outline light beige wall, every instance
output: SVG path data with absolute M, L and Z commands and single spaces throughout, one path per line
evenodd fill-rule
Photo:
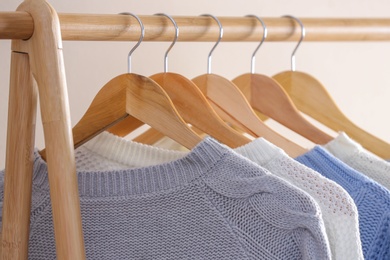
M 389 118 L 390 106 L 390 43 L 334 43 L 330 42 L 316 43 L 303 43 L 297 54 L 297 69 L 311 74 L 322 81 L 341 108 L 351 119 L 370 132 L 390 142 L 390 122 Z M 345 0 L 341 1 L 331 0 L 298 0 L 294 1 L 274 0 L 270 1 L 260 0 L 213 0 L 184 1 L 180 0 L 153 1 L 117 0 L 113 1 L 99 0 L 88 1 L 84 0 L 72 1 L 51 0 L 50 2 L 58 12 L 87 13 L 108 13 L 131 12 L 150 15 L 159 12 L 163 12 L 173 15 L 195 15 L 210 13 L 219 16 L 243 16 L 249 14 L 270 17 L 276 17 L 286 14 L 290 14 L 300 17 L 388 17 L 390 2 L 386 0 Z M 84 112 L 96 93 L 102 85 L 116 75 L 126 72 L 126 55 L 133 43 L 113 42 L 64 42 L 64 49 L 72 122 L 77 122 Z M 213 59 L 213 71 L 230 79 L 249 70 L 249 58 L 256 43 L 222 43 L 215 52 Z M 191 77 L 204 73 L 206 69 L 206 56 L 212 43 L 178 43 L 172 51 L 170 57 L 170 70 Z M 257 57 L 257 71 L 265 74 L 272 75 L 283 70 L 289 69 L 289 56 L 294 43 L 265 43 Z M 10 42 L 0 40 L 0 168 L 4 168 L 7 110 Z M 169 43 L 143 43 L 133 56 L 133 71 L 145 75 L 150 75 L 161 71 L 163 67 L 163 54 Z M 0 11 L 11 11 L 17 7 L 19 1 L 3 0 L 0 3 Z M 43 147 L 42 126 L 38 120 L 36 147 Z

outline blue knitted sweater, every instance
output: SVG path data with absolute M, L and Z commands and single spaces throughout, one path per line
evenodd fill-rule
M 361 173 L 353 169 L 332 155 L 320 146 L 316 146 L 314 149 L 297 158 L 298 161 L 322 174 L 324 176 L 336 182 L 344 188 L 351 196 L 354 200 L 358 210 L 360 231 L 364 257 L 368 260 L 376 259 L 381 260 L 390 260 L 390 192 L 385 188 L 367 177 Z
M 130 259 L 225 259 L 240 260 L 251 259 L 330 259 L 330 252 L 319 207 L 311 197 L 251 162 L 210 138 L 206 138 L 185 157 L 168 163 L 147 167 L 113 171 L 78 172 L 78 178 L 83 229 L 87 259 Z M 55 247 L 46 163 L 36 154 L 34 165 L 29 250 L 29 259 L 55 259 Z

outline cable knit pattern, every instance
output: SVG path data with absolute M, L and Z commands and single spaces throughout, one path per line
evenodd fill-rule
M 281 149 L 267 141 L 263 138 L 259 138 L 244 146 L 235 149 L 236 152 L 242 155 L 264 167 L 274 174 L 280 177 L 305 191 L 314 198 L 319 205 L 321 209 L 331 249 L 333 259 L 363 259 L 363 255 L 359 229 L 358 216 L 356 205 L 351 197 L 341 186 L 330 180 L 324 177 L 317 172 L 299 163 L 290 157 Z
M 318 206 L 311 197 L 281 180 L 223 146 L 210 138 L 207 138 L 181 159 L 167 163 L 147 167 L 109 171 L 79 171 L 78 175 L 82 220 L 87 259 L 331 259 Z M 55 249 L 47 171 L 46 165 L 36 152 L 33 176 L 33 189 L 32 212 L 39 211 L 31 223 L 29 250 L 29 259 L 55 259 Z
M 268 169 L 271 173 L 280 177 L 305 191 L 314 198 L 321 208 L 322 214 L 330 244 L 333 259 L 348 260 L 352 260 L 363 259 L 359 230 L 357 209 L 353 200 L 345 190 L 339 185 L 291 158 L 281 149 L 275 146 L 261 137 L 244 146 L 235 149 L 236 152 L 256 163 Z M 161 149 L 125 140 L 109 133 L 103 133 L 87 144 L 78 152 L 88 158 L 100 157 L 98 161 L 114 165 L 117 163 L 132 165 L 139 163 L 143 166 L 157 164 L 152 160 L 158 158 L 157 163 L 161 163 L 161 160 L 173 160 L 182 157 L 184 153 L 180 152 Z M 140 162 L 138 159 L 130 154 L 134 154 L 147 153 L 150 160 Z M 121 155 L 111 155 L 118 150 L 117 147 L 120 147 Z M 115 162 L 110 160 L 116 158 L 120 158 L 120 160 Z M 247 187 L 243 190 L 249 191 L 251 187 Z M 87 167 L 94 167 L 93 163 Z M 128 156 L 121 156 L 124 154 Z
M 366 150 L 358 143 L 351 139 L 348 135 L 341 131 L 338 136 L 334 140 L 323 146 L 336 157 L 351 167 L 369 177 L 385 187 L 390 191 L 390 163 Z
M 298 161 L 317 171 L 326 177 L 340 184 L 351 196 L 354 200 L 358 210 L 360 231 L 364 257 L 367 259 L 390 260 L 390 192 L 384 187 L 357 171 L 347 165 L 332 155 L 320 146 L 316 146 L 315 148 L 303 155 L 297 158 Z

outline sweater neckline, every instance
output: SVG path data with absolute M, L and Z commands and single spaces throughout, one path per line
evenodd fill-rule
M 149 194 L 179 189 L 184 186 L 207 174 L 223 157 L 226 153 L 234 153 L 227 147 L 219 143 L 211 137 L 206 137 L 188 153 L 184 153 L 179 159 L 151 166 L 123 169 L 107 171 L 78 171 L 77 175 L 79 187 L 79 193 L 80 197 L 110 197 L 136 195 Z M 33 184 L 40 189 L 49 190 L 47 167 L 46 163 L 36 150 L 33 172 Z
M 247 158 L 252 161 L 253 161 L 262 166 L 265 166 L 272 161 L 277 160 L 284 157 L 290 158 L 282 149 L 276 146 L 263 138 L 257 138 L 247 144 L 237 148 L 233 150 Z
M 344 161 L 348 160 L 356 155 L 363 150 L 362 146 L 353 140 L 344 132 L 339 132 L 338 136 L 331 141 L 324 145 L 325 148 L 338 158 Z
M 103 157 L 110 161 L 124 165 L 139 167 L 144 167 L 156 164 L 164 163 L 184 157 L 189 152 L 170 150 L 130 141 L 107 132 L 103 132 L 98 136 L 82 146 L 91 152 Z M 263 138 L 258 138 L 242 146 L 235 148 L 233 151 L 256 163 L 263 166 L 280 157 L 289 157 L 283 150 L 269 142 Z
M 305 159 L 309 160 L 326 171 L 336 172 L 337 174 L 332 175 L 334 179 L 337 183 L 343 183 L 343 187 L 350 193 L 356 188 L 356 182 L 367 183 L 368 179 L 362 174 L 358 172 L 337 158 L 320 145 L 317 145 L 309 151 L 302 155 L 296 158 L 296 160 L 300 161 Z
M 86 149 L 113 162 L 129 167 L 147 167 L 153 165 L 162 164 L 180 159 L 186 156 L 189 152 L 170 150 L 131 141 L 107 132 L 103 132 L 83 145 L 82 148 Z

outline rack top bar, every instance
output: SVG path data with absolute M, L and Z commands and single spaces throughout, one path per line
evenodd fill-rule
M 90 41 L 134 41 L 138 40 L 140 33 L 139 23 L 132 17 L 127 15 L 111 14 L 59 14 L 63 40 Z M 306 36 L 304 41 L 390 41 L 390 18 L 377 18 L 373 19 L 363 18 L 301 18 L 306 30 Z M 211 17 L 187 16 L 173 16 L 180 29 L 179 41 L 192 41 L 211 42 L 217 40 L 219 28 L 216 22 Z M 218 17 L 223 25 L 224 33 L 222 41 L 259 41 L 262 36 L 262 26 L 255 18 L 241 17 Z M 0 12 L 0 39 L 28 39 L 32 34 L 34 29 L 33 20 L 27 12 Z M 300 34 L 300 27 L 296 22 L 288 18 L 263 18 L 268 30 L 268 36 L 267 41 L 298 41 Z M 146 16 L 140 15 L 145 27 L 145 36 L 144 41 L 172 41 L 174 34 L 174 27 L 167 18 L 160 16 Z

